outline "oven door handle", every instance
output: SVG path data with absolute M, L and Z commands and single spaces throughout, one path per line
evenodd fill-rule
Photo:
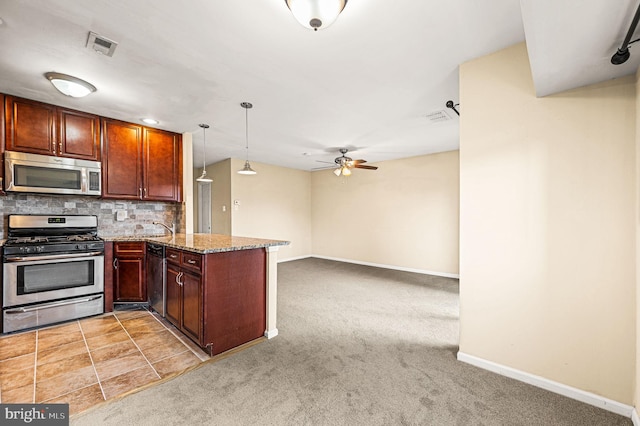
M 13 308 L 5 310 L 5 314 L 17 314 L 24 313 L 62 306 L 73 304 L 90 302 L 101 298 L 103 295 L 96 295 L 98 296 L 89 297 L 82 299 L 75 299 L 56 302 L 49 303 L 31 307 L 25 307 Z
M 29 261 L 52 260 L 68 259 L 77 258 L 99 256 L 103 255 L 104 253 L 100 251 L 94 251 L 92 252 L 88 252 L 69 254 L 52 255 L 36 256 L 11 256 L 4 258 L 8 262 L 25 262 Z

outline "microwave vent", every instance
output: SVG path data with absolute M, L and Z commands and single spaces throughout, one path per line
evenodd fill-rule
M 89 32 L 89 35 L 86 48 L 91 48 L 95 51 L 101 54 L 111 57 L 113 54 L 118 43 L 105 37 L 104 37 L 93 32 Z

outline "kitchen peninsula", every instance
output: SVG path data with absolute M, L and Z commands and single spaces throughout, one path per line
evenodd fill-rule
M 262 239 L 213 234 L 177 234 L 172 235 L 147 237 L 138 236 L 124 237 L 106 237 L 107 245 L 105 249 L 105 294 L 118 294 L 122 273 L 136 277 L 140 283 L 141 292 L 146 300 L 146 289 L 144 285 L 144 244 L 163 245 L 166 251 L 166 319 L 202 348 L 215 355 L 263 336 L 271 338 L 276 336 L 277 252 L 279 246 L 288 245 L 288 241 Z M 119 254 L 128 252 L 136 262 L 125 263 L 129 257 L 125 253 L 120 261 Z M 138 265 L 125 272 L 129 264 Z M 139 257 L 135 258 L 136 251 Z

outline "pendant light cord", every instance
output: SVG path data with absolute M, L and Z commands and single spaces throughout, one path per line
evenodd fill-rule
M 249 129 L 248 122 L 248 108 L 245 108 L 246 126 L 246 159 L 248 162 L 249 158 L 249 147 L 248 149 L 249 143 L 249 134 L 248 127 Z
M 203 127 L 203 172 L 207 171 L 206 170 L 206 128 Z

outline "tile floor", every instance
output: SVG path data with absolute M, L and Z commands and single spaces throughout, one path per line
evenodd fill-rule
M 145 310 L 128 310 L 79 320 L 46 328 L 0 337 L 0 403 L 70 403 L 70 414 L 78 413 L 92 406 L 170 376 L 175 375 L 208 359 L 207 355 L 182 337 L 160 318 Z

